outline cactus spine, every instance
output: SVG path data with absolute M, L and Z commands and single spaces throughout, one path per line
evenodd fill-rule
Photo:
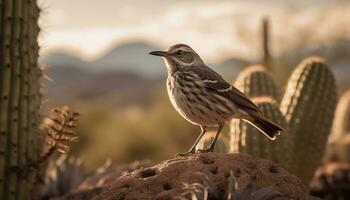
M 281 97 L 280 91 L 275 82 L 271 74 L 269 74 L 263 66 L 259 65 L 254 65 L 256 66 L 250 66 L 243 70 L 237 78 L 234 84 L 235 86 L 249 97 L 251 98 L 265 96 L 270 96 L 278 101 L 282 98 Z
M 0 1 L 1 17 L 0 45 L 1 49 L 0 66 L 0 133 L 0 199 L 24 199 L 29 197 L 29 188 L 33 183 L 33 178 L 29 179 L 22 174 L 20 175 L 17 169 L 29 162 L 35 158 L 35 152 L 31 150 L 39 145 L 30 145 L 29 137 L 32 141 L 38 141 L 37 128 L 39 121 L 39 112 L 40 100 L 39 87 L 40 70 L 37 63 L 38 51 L 37 39 L 39 31 L 37 22 L 39 11 L 35 0 L 30 0 L 26 1 L 20 0 L 4 0 Z
M 286 166 L 289 156 L 287 149 L 291 142 L 287 133 L 285 133 L 279 137 L 276 141 L 270 141 L 255 128 L 242 120 L 232 120 L 231 125 L 231 137 L 230 152 L 240 152 L 250 154 L 255 156 L 272 160 Z M 287 128 L 287 123 L 284 117 L 280 111 L 279 107 L 273 99 L 269 97 L 262 97 L 264 98 L 254 99 L 254 102 L 258 107 L 264 114 L 265 116 L 283 127 Z
M 292 149 L 293 153 L 291 159 L 291 164 L 288 169 L 293 173 L 302 178 L 307 184 L 312 177 L 314 171 L 320 163 L 331 127 L 337 99 L 337 94 L 335 81 L 332 72 L 321 58 L 312 57 L 304 60 L 294 71 L 288 82 L 287 88 L 280 107 L 282 112 L 286 119 L 289 125 L 291 138 L 294 142 Z

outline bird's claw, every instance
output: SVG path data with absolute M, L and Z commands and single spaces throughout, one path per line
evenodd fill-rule
M 200 153 L 206 153 L 215 151 L 214 150 L 214 148 L 208 147 L 210 148 L 199 150 L 196 151 Z
M 195 150 L 191 150 L 185 153 L 180 153 L 176 154 L 176 157 L 182 157 L 189 156 L 197 152 L 193 151 Z

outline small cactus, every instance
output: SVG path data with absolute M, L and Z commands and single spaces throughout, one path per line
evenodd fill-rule
M 235 87 L 236 87 L 249 97 L 251 98 L 264 96 L 268 96 L 273 98 L 278 101 L 281 99 L 281 95 L 279 87 L 276 84 L 271 74 L 267 72 L 267 71 L 264 66 L 258 65 L 254 65 L 256 66 L 250 66 L 244 69 L 239 75 L 234 83 Z
M 332 124 L 335 109 L 337 100 L 337 90 L 335 80 L 333 74 L 322 58 L 312 57 L 304 60 L 293 72 L 288 82 L 287 88 L 282 100 L 280 108 L 289 125 L 290 140 L 293 140 L 293 146 L 288 148 L 293 152 L 288 169 L 297 176 L 302 177 L 306 184 L 308 183 L 317 167 L 320 163 L 323 155 Z
M 231 147 L 230 152 L 238 152 L 250 154 L 258 157 L 263 158 L 270 159 L 283 165 L 286 166 L 286 163 L 289 157 L 289 152 L 288 147 L 292 141 L 288 139 L 289 137 L 288 133 L 284 133 L 275 141 L 271 141 L 266 139 L 266 137 L 258 133 L 259 131 L 254 127 L 242 120 L 232 120 L 231 125 Z M 254 102 L 266 117 L 283 127 L 287 129 L 287 123 L 284 117 L 280 111 L 278 106 L 272 98 L 268 97 L 259 98 L 253 99 Z
M 324 200 L 341 200 L 350 199 L 350 163 L 334 162 L 333 161 L 324 164 L 318 168 L 312 181 L 310 185 L 310 194 L 314 196 L 318 196 Z

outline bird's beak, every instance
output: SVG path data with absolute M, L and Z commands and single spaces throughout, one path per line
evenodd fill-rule
M 148 54 L 156 56 L 162 56 L 163 57 L 167 55 L 167 52 L 163 51 L 153 51 Z

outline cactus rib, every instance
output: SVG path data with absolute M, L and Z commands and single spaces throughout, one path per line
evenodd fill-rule
M 7 126 L 9 105 L 8 97 L 9 99 L 10 83 L 11 71 L 10 67 L 11 63 L 10 56 L 11 33 L 12 11 L 12 0 L 7 0 L 3 1 L 2 10 L 2 27 L 1 50 L 2 54 L 1 63 L 1 86 L 0 90 L 1 94 L 0 101 L 0 199 L 4 199 L 3 195 L 5 193 L 4 189 L 5 185 L 5 166 L 7 162 L 6 158 L 7 150 L 6 152 L 7 144 L 7 137 L 9 134 L 7 131 Z

